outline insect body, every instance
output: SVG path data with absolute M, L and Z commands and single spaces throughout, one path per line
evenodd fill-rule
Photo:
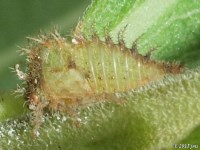
M 36 72 L 30 70 L 30 77 L 37 77 L 37 79 L 31 79 L 32 84 L 36 85 L 35 88 L 36 95 L 43 95 L 44 98 L 49 101 L 49 106 L 54 109 L 65 108 L 76 105 L 82 104 L 88 102 L 98 95 L 112 94 L 118 92 L 122 92 L 142 86 L 148 83 L 162 78 L 165 74 L 172 73 L 175 71 L 180 70 L 180 66 L 172 65 L 167 65 L 162 63 L 158 63 L 146 59 L 132 50 L 125 48 L 125 46 L 119 46 L 112 43 L 109 41 L 103 42 L 95 37 L 90 41 L 75 42 L 77 44 L 66 43 L 62 45 L 58 44 L 54 41 L 49 41 L 48 54 L 48 61 L 46 55 L 46 51 L 44 47 L 34 52 L 37 53 L 37 57 L 36 62 L 31 62 L 31 66 L 35 66 Z M 37 62 L 38 66 L 34 64 Z M 45 61 L 41 60 L 45 59 Z
M 26 90 L 26 96 L 31 106 L 34 106 L 34 110 L 37 118 L 37 114 L 42 114 L 36 110 L 41 111 L 45 107 L 55 110 L 67 111 L 67 109 L 98 100 L 111 98 L 107 95 L 111 95 L 115 93 L 122 92 L 140 87 L 150 82 L 158 80 L 162 78 L 169 73 L 178 73 L 182 70 L 179 65 L 160 63 L 152 61 L 136 53 L 134 49 L 128 49 L 123 45 L 116 45 L 111 42 L 111 40 L 101 41 L 96 37 L 90 40 L 83 40 L 79 42 L 79 40 L 74 38 L 73 43 L 68 43 L 55 34 L 50 38 L 40 41 L 29 53 L 28 60 L 29 58 L 28 70 L 26 80 L 27 85 Z

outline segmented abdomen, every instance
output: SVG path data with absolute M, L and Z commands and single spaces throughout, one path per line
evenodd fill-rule
M 85 43 L 80 44 L 82 45 L 77 45 L 72 47 L 72 57 L 77 67 L 76 68 L 84 77 L 88 82 L 93 92 L 98 94 L 105 93 L 109 93 L 120 92 L 125 91 L 130 89 L 134 89 L 147 83 L 151 81 L 157 80 L 163 77 L 166 73 L 164 64 L 158 64 L 152 61 L 146 59 L 140 55 L 135 53 L 133 50 L 128 49 L 123 46 L 121 46 L 109 43 L 102 42 L 96 38 L 95 40 Z
M 43 81 L 42 87 L 51 99 L 71 99 L 71 97 L 84 97 L 89 95 L 120 92 L 126 91 L 130 89 L 134 89 L 143 85 L 149 82 L 157 80 L 161 78 L 175 68 L 176 72 L 179 68 L 180 70 L 179 66 L 174 65 L 167 65 L 162 63 L 158 63 L 149 60 L 142 56 L 138 54 L 133 50 L 128 49 L 121 45 L 116 45 L 109 41 L 103 42 L 98 39 L 99 38 L 95 38 L 91 41 L 86 41 L 76 44 L 67 44 L 62 47 L 56 46 L 54 44 L 54 48 L 48 50 L 48 60 L 46 61 L 45 55 L 47 52 L 43 50 L 41 54 L 43 58 L 42 68 Z
M 142 86 L 152 81 L 158 80 L 169 73 L 179 73 L 181 69 L 180 65 L 173 64 L 159 63 L 152 61 L 147 58 L 140 55 L 133 49 L 132 50 L 128 49 L 122 44 L 115 45 L 109 40 L 104 42 L 94 37 L 91 41 L 83 40 L 74 44 L 65 42 L 61 38 L 54 35 L 52 39 L 42 43 L 37 48 L 33 48 L 29 56 L 30 62 L 29 67 L 30 65 L 27 81 L 28 87 L 26 91 L 27 98 L 32 102 L 31 95 L 36 95 L 41 103 L 48 102 L 51 109 L 59 109 L 60 105 L 63 110 L 71 104 L 76 105 L 80 103 L 88 102 L 95 99 L 96 95 L 100 95 L 111 94 L 117 92 L 122 92 Z

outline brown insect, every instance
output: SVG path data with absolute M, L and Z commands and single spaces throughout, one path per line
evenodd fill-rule
M 51 34 L 47 39 L 40 39 L 38 44 L 32 47 L 28 55 L 28 70 L 26 78 L 26 91 L 25 96 L 29 103 L 29 108 L 33 110 L 35 126 L 35 132 L 40 127 L 42 112 L 45 107 L 51 110 L 57 110 L 67 112 L 72 109 L 85 104 L 98 101 L 116 99 L 115 93 L 122 92 L 140 87 L 148 83 L 161 79 L 167 74 L 175 74 L 181 72 L 182 67 L 180 65 L 161 63 L 153 61 L 148 58 L 139 55 L 135 49 L 127 49 L 122 43 L 119 45 L 113 44 L 111 38 L 106 38 L 105 42 L 99 40 L 97 36 L 93 36 L 91 40 L 73 38 L 72 42 L 67 42 L 57 34 Z M 38 40 L 33 40 L 37 42 Z

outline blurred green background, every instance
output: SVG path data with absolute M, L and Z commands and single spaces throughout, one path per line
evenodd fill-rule
M 25 66 L 25 58 L 21 56 L 16 52 L 19 48 L 17 46 L 25 47 L 27 44 L 26 36 L 36 36 L 40 30 L 45 31 L 51 30 L 55 25 L 63 35 L 68 35 L 72 31 L 79 19 L 83 14 L 83 13 L 89 4 L 91 0 L 57 0 L 59 1 L 53 0 L 44 1 L 38 0 L 19 0 L 15 1 L 11 0 L 0 0 L 0 93 L 7 91 L 15 90 L 19 82 L 15 74 L 10 71 L 9 67 L 14 67 L 17 62 L 23 67 Z

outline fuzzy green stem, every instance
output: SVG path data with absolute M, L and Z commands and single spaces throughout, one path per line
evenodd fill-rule
M 8 123 L 1 124 L 1 134 L 4 138 L 0 142 L 1 147 L 5 149 L 9 147 L 9 149 L 19 148 L 24 149 L 31 145 L 31 149 L 46 148 L 46 146 L 53 148 L 84 149 L 121 149 L 125 148 L 130 149 L 155 149 L 167 147 L 170 148 L 182 138 L 187 136 L 192 129 L 200 123 L 199 112 L 200 114 L 200 95 L 196 93 L 200 90 L 200 71 L 189 71 L 186 73 L 176 77 L 170 77 L 161 81 L 152 84 L 134 91 L 125 92 L 119 95 L 128 101 L 123 105 L 112 103 L 92 104 L 91 106 L 85 107 L 79 109 L 80 113 L 77 117 L 80 123 L 78 128 L 66 115 L 55 114 L 52 116 L 47 116 L 44 123 L 39 130 L 40 136 L 33 141 L 31 135 L 31 128 L 27 121 L 18 120 L 8 124 Z M 9 141 L 15 141 L 12 145 L 8 145 Z

